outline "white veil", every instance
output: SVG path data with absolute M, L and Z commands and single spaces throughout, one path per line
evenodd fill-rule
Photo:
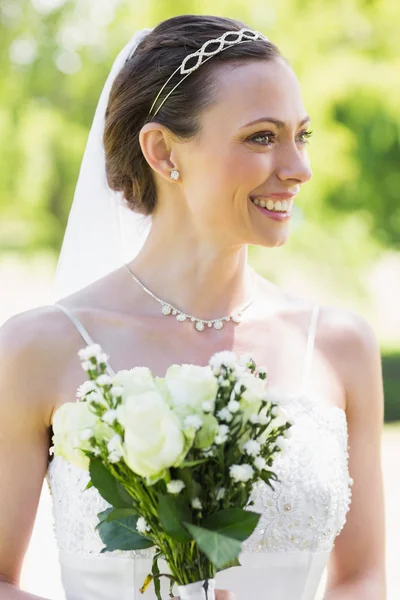
M 115 78 L 138 45 L 152 30 L 147 28 L 136 32 L 129 42 L 118 55 L 112 67 L 101 94 L 83 157 L 74 197 L 54 278 L 52 292 L 52 301 L 56 302 L 60 299 L 75 292 L 123 265 L 134 258 L 144 244 L 151 226 L 151 216 L 147 217 L 136 213 L 124 206 L 122 193 L 111 190 L 107 183 L 105 167 L 105 157 L 102 138 L 104 130 L 105 113 L 111 88 Z

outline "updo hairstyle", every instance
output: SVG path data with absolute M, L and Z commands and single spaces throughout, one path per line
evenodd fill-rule
M 201 112 L 212 103 L 215 96 L 215 82 L 213 76 L 217 66 L 223 63 L 235 63 L 258 60 L 273 60 L 282 56 L 275 45 L 262 39 L 232 46 L 214 56 L 187 77 L 168 98 L 154 118 L 148 116 L 151 106 L 167 80 L 187 56 L 200 48 L 206 41 L 219 37 L 226 32 L 239 30 L 247 26 L 233 19 L 212 16 L 182 15 L 163 21 L 143 40 L 118 74 L 112 86 L 105 118 L 104 144 L 108 185 L 114 190 L 121 191 L 130 209 L 145 215 L 151 215 L 156 205 L 156 191 L 152 171 L 143 154 L 139 142 L 139 134 L 145 122 L 154 121 L 163 125 L 180 139 L 191 139 L 199 133 Z M 178 71 L 162 92 L 156 108 L 183 76 Z

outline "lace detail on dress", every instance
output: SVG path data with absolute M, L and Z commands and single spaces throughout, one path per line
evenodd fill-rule
M 347 424 L 344 411 L 338 408 L 321 406 L 306 396 L 282 394 L 278 392 L 277 399 L 294 421 L 287 448 L 275 461 L 274 468 L 280 480 L 274 484 L 274 491 L 262 481 L 254 486 L 252 498 L 256 504 L 249 509 L 262 513 L 258 527 L 243 545 L 243 552 L 265 552 L 299 550 L 318 551 L 331 549 L 335 538 L 344 525 L 351 498 L 351 479 L 348 472 Z M 97 514 L 110 506 L 99 494 L 95 488 L 84 490 L 89 480 L 89 474 L 55 455 L 48 468 L 47 479 L 53 500 L 54 527 L 59 549 L 82 555 L 98 555 L 104 545 L 95 529 L 98 521 Z M 148 557 L 153 556 L 154 548 L 136 551 L 115 551 L 105 556 Z
M 292 437 L 287 440 L 287 449 L 276 458 L 273 468 L 279 477 L 279 482 L 273 482 L 274 491 L 262 481 L 254 486 L 252 497 L 254 505 L 248 508 L 262 514 L 257 528 L 243 545 L 243 552 L 258 552 L 304 550 L 315 552 L 332 550 L 335 538 L 344 526 L 351 501 L 351 486 L 353 482 L 348 471 L 348 443 L 347 424 L 345 412 L 337 407 L 320 405 L 306 396 L 282 394 L 276 391 L 276 398 L 284 408 L 287 415 L 293 418 Z
M 98 522 L 97 514 L 112 505 L 106 502 L 94 487 L 85 490 L 90 478 L 89 473 L 75 466 L 59 456 L 54 456 L 49 465 L 46 477 L 53 503 L 54 530 L 59 550 L 66 551 L 81 555 L 99 555 L 104 544 L 95 528 Z M 117 550 L 112 552 L 107 552 L 104 556 L 149 557 L 154 554 L 154 547 L 150 549 L 126 551 Z

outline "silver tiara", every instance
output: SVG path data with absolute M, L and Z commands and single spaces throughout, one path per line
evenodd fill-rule
M 150 109 L 149 114 L 153 117 L 157 114 L 167 99 L 173 92 L 192 72 L 196 70 L 204 63 L 217 54 L 234 45 L 252 41 L 269 41 L 268 38 L 258 31 L 247 29 L 243 29 L 236 31 L 229 31 L 217 38 L 211 39 L 205 42 L 202 47 L 195 52 L 185 57 L 181 64 L 172 74 L 163 86 L 155 99 Z M 184 76 L 167 95 L 157 109 L 154 114 L 151 114 L 161 94 L 169 82 L 178 71 Z M 187 62 L 197 59 L 195 63 L 192 67 L 187 67 Z M 208 46 L 218 44 L 217 48 L 213 50 L 208 50 Z M 234 39 L 226 39 L 232 36 L 234 36 Z

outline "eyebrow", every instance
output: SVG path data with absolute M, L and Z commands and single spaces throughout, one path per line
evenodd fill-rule
M 286 123 L 275 118 L 269 117 L 262 117 L 245 125 L 241 127 L 243 128 L 248 127 L 252 125 L 254 125 L 261 122 L 269 122 L 273 123 L 279 128 L 285 127 Z M 309 116 L 307 114 L 301 121 L 299 124 L 299 127 L 303 125 L 311 120 Z

